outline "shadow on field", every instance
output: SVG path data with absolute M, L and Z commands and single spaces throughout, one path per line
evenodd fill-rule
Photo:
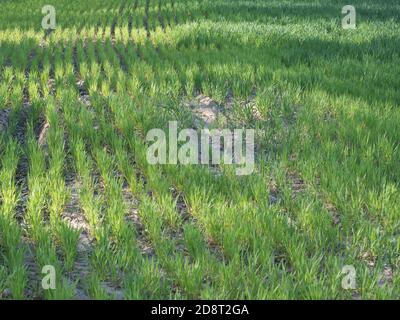
M 290 20 L 294 20 L 299 23 L 312 20 L 327 19 L 337 19 L 340 23 L 342 15 L 341 10 L 346 3 L 340 1 L 298 2 L 294 3 L 271 1 L 260 2 L 241 1 L 232 5 L 232 1 L 217 1 L 212 4 L 213 11 L 211 17 L 219 17 L 238 22 L 270 22 L 275 20 Z M 398 20 L 400 16 L 400 9 L 398 1 L 386 1 L 383 3 L 379 3 L 371 1 L 354 1 L 350 4 L 355 6 L 358 18 L 360 22 L 367 21 L 377 21 Z
M 159 61 L 154 66 L 155 72 L 162 73 L 164 68 L 180 66 L 176 70 L 180 79 L 185 79 L 189 66 L 198 65 L 202 73 L 219 67 L 234 66 L 239 69 L 239 76 L 241 66 L 251 66 L 255 72 L 261 68 L 267 69 L 268 73 L 273 76 L 275 72 L 279 72 L 284 80 L 305 89 L 319 88 L 335 95 L 347 94 L 371 104 L 376 102 L 400 104 L 400 92 L 396 92 L 392 89 L 400 86 L 400 79 L 392 76 L 397 69 L 400 74 L 400 66 L 396 63 L 400 46 L 400 37 L 377 37 L 369 41 L 360 42 L 356 44 L 345 39 L 335 41 L 316 38 L 300 39 L 292 37 L 282 40 L 278 36 L 270 38 L 268 43 L 262 43 L 255 47 L 242 43 L 240 38 L 234 40 L 231 36 L 223 34 L 201 34 L 181 36 L 176 46 L 160 45 L 157 52 Z M 13 42 L 2 42 L 2 47 L 13 55 L 3 60 L 3 67 L 12 66 L 15 70 L 23 71 L 21 66 L 26 65 L 32 50 L 32 40 L 26 40 L 17 45 Z M 152 45 L 149 39 L 145 44 L 134 44 L 136 52 L 145 52 L 152 49 Z M 145 61 L 152 66 L 154 62 L 151 55 L 139 54 L 137 62 Z M 54 47 L 36 47 L 36 52 L 48 50 L 54 54 Z M 231 80 L 243 81 L 243 79 L 229 79 L 223 79 L 229 88 Z M 243 83 L 244 87 L 252 88 L 254 84 L 249 83 Z M 117 42 L 116 46 L 126 49 L 125 45 Z M 94 45 L 99 46 L 104 44 L 98 40 Z M 74 46 L 74 43 L 67 43 L 63 46 Z M 202 78 L 208 78 L 208 74 L 204 74 Z M 183 60 L 184 64 L 176 63 Z M 55 48 L 60 43 L 54 43 Z

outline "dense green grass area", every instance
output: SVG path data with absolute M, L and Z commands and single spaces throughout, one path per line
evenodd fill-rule
M 357 30 L 346 30 L 341 27 L 343 1 L 213 0 L 86 0 L 51 0 L 57 15 L 57 27 L 52 33 L 41 29 L 42 7 L 50 1 L 4 0 L 0 8 L 0 299 L 361 299 L 400 299 L 400 176 L 399 172 L 400 110 L 400 4 L 396 1 L 353 0 L 357 13 Z M 213 100 L 221 112 L 223 127 L 256 129 L 256 171 L 250 176 L 236 176 L 232 167 L 150 165 L 146 158 L 146 133 L 153 128 L 168 128 L 168 121 L 178 121 L 181 128 L 194 128 L 196 120 L 190 106 L 200 94 Z M 56 272 L 56 290 L 42 289 L 42 267 L 52 264 Z M 348 291 L 342 287 L 342 267 L 350 265 L 356 269 L 356 288 Z

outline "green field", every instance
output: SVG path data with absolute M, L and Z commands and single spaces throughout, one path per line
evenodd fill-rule
M 357 12 L 357 29 L 342 29 L 342 7 L 348 3 L 336 0 L 45 0 L 1 0 L 0 5 L 0 299 L 400 299 L 400 1 L 352 0 Z M 238 176 L 231 165 L 151 165 L 147 160 L 146 133 L 155 128 L 168 129 L 168 121 L 178 121 L 179 128 L 201 128 L 204 124 L 194 112 L 206 100 L 218 117 L 212 124 L 215 128 L 255 129 L 255 169 L 252 175 Z M 56 8 L 56 28 L 52 31 L 42 29 L 42 6 L 49 4 Z M 55 267 L 55 289 L 43 289 L 44 265 Z M 348 276 L 346 266 L 354 267 L 356 285 L 346 289 L 341 283 Z

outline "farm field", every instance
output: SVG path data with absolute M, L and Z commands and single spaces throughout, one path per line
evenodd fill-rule
M 4 0 L 0 2 L 0 299 L 400 299 L 400 3 L 396 0 L 353 0 L 357 15 L 357 30 L 342 29 L 342 1 L 332 0 L 196 0 Z M 177 121 L 179 128 L 255 129 L 255 166 L 252 174 L 239 176 L 231 165 L 151 165 L 147 159 L 147 133 L 156 127 L 168 131 L 169 121 Z M 44 30 L 41 25 L 44 5 L 53 5 L 56 11 L 56 30 Z M 55 269 L 55 287 L 47 289 L 42 286 L 48 265 Z M 204 120 L 204 109 L 213 121 Z

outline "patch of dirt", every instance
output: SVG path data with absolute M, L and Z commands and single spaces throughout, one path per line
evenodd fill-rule
M 28 284 L 25 290 L 25 296 L 29 298 L 34 298 L 34 292 L 36 292 L 41 282 L 39 276 L 39 272 L 38 267 L 35 261 L 34 250 L 32 246 L 28 244 L 27 246 L 27 250 L 25 252 L 24 261 L 24 265 L 26 269 L 26 273 L 28 282 Z M 28 243 L 29 239 L 24 239 L 24 243 Z
M 292 171 L 288 173 L 288 180 L 290 181 L 291 185 L 292 197 L 295 198 L 300 194 L 305 191 L 307 187 L 305 182 L 297 172 Z
M 24 225 L 23 217 L 26 209 L 26 205 L 28 200 L 28 195 L 29 191 L 27 178 L 29 165 L 28 159 L 26 154 L 24 153 L 21 157 L 18 164 L 16 174 L 16 183 L 20 191 L 19 200 L 16 209 L 16 217 L 19 222 Z M 20 146 L 24 147 L 26 138 L 27 119 L 31 104 L 25 103 L 19 113 L 19 118 L 16 130 L 13 134 Z
M 387 265 L 385 265 L 382 274 L 381 273 L 380 278 L 378 281 L 378 286 L 382 287 L 382 286 L 390 284 L 394 283 L 393 282 L 393 271 L 391 267 Z
M 5 108 L 7 109 L 0 110 L 0 134 L 6 131 L 8 127 L 9 121 L 9 116 L 11 112 L 11 109 L 9 108 Z
M 77 88 L 79 92 L 80 99 L 88 108 L 91 107 L 91 103 L 89 93 L 85 85 L 85 83 L 83 79 L 81 79 L 81 77 L 79 73 L 79 68 L 78 57 L 77 46 L 75 43 L 73 50 L 73 68 L 76 81 Z
M 124 294 L 122 288 L 119 287 L 110 282 L 102 282 L 101 285 L 105 290 L 108 295 L 114 298 L 116 299 L 114 300 L 124 300 Z
M 80 97 L 80 99 L 86 107 L 91 107 L 92 104 L 91 103 L 90 97 L 87 89 L 85 86 L 85 84 L 84 80 L 80 79 L 76 82 Z
M 352 299 L 355 300 L 362 300 L 362 296 L 361 295 L 358 291 L 355 291 L 352 295 Z
M 278 203 L 279 199 L 279 191 L 278 186 L 275 180 L 272 179 L 269 183 L 268 188 L 269 186 L 269 198 L 268 200 L 271 205 Z
M 371 251 L 367 251 L 361 254 L 361 259 L 371 268 L 375 267 L 377 258 Z
M 338 228 L 342 229 L 342 225 L 341 221 L 340 216 L 336 207 L 332 204 L 328 202 L 326 203 L 324 203 L 324 205 L 327 210 L 332 218 L 334 225 L 340 227 Z
M 12 294 L 11 289 L 7 288 L 6 288 L 1 292 L 0 293 L 0 298 L 1 300 L 6 299 L 10 299 L 12 298 Z
M 215 130 L 223 137 L 223 129 L 228 129 L 228 119 L 223 112 L 223 108 L 214 100 L 207 96 L 199 95 L 192 101 L 185 105 L 191 110 L 193 117 L 193 128 L 196 130 L 200 130 L 204 129 Z M 213 176 L 217 177 L 222 175 L 221 167 L 217 164 L 212 164 L 212 158 L 210 155 L 209 160 L 208 167 Z M 224 151 L 224 143 L 220 143 L 219 139 L 210 139 L 209 144 L 214 151 L 218 149 L 222 154 Z M 199 148 L 198 163 L 207 164 L 202 162 L 203 152 L 202 148 Z M 221 159 L 223 159 L 223 155 L 221 155 Z M 225 139 L 221 139 L 222 142 Z
M 263 116 L 259 110 L 258 109 L 256 105 L 251 106 L 252 116 L 255 120 L 259 121 L 263 120 L 264 117 Z
M 155 257 L 155 251 L 150 242 L 146 237 L 145 232 L 145 228 L 140 219 L 138 212 L 138 202 L 135 198 L 131 192 L 127 183 L 124 183 L 123 189 L 123 193 L 124 201 L 128 209 L 128 212 L 126 216 L 126 221 L 134 226 L 136 232 L 138 247 L 142 254 L 148 257 Z
M 225 102 L 224 102 L 226 109 L 232 109 L 233 106 L 235 101 L 234 98 L 233 91 L 230 89 L 229 89 L 225 98 Z
M 191 219 L 192 221 L 192 216 L 190 215 L 189 210 L 187 206 L 183 196 L 175 187 L 171 187 L 170 190 L 172 194 L 173 199 L 177 200 L 176 201 L 176 209 L 180 216 L 181 216 L 184 223 L 188 223 Z
M 46 120 L 41 126 L 38 137 L 38 144 L 42 147 L 46 147 L 47 145 L 47 137 L 48 131 L 50 127 L 50 125 Z
M 47 84 L 49 88 L 50 93 L 54 96 L 56 95 L 56 82 L 54 78 L 50 78 L 47 83 Z M 53 72 L 54 74 L 54 71 Z
M 84 244 L 90 244 L 90 228 L 88 223 L 83 212 L 80 207 L 79 202 L 79 187 L 78 183 L 72 173 L 67 179 L 67 186 L 69 187 L 71 194 L 70 198 L 62 214 L 62 218 L 69 224 L 71 228 L 82 231 L 82 237 L 85 237 Z
M 340 215 L 335 205 L 328 200 L 325 199 L 324 195 L 317 191 L 318 193 L 318 195 L 323 203 L 325 208 L 328 212 L 332 218 L 333 222 L 333 224 L 341 229 L 342 229 L 342 225 Z M 320 186 L 320 178 L 317 178 L 316 181 L 317 188 L 321 187 Z
M 48 43 L 45 38 L 42 38 L 39 43 L 39 47 L 42 48 L 44 48 L 48 46 Z
M 195 124 L 197 128 L 201 127 L 202 125 L 207 128 L 213 124 L 217 120 L 220 110 L 218 104 L 213 100 L 209 97 L 200 95 L 196 98 L 196 102 L 190 104 L 192 111 L 197 118 L 195 121 Z
M 70 198 L 61 216 L 63 219 L 72 228 L 80 231 L 77 248 L 77 255 L 71 277 L 71 282 L 75 282 L 78 281 L 75 294 L 77 299 L 81 300 L 85 300 L 89 299 L 84 290 L 81 280 L 86 278 L 90 271 L 90 267 L 88 255 L 90 254 L 93 240 L 90 235 L 90 227 L 79 204 L 79 184 L 76 178 L 73 174 L 69 174 L 66 179 L 66 183 L 70 190 Z
M 18 123 L 16 129 L 16 130 L 13 135 L 20 144 L 22 147 L 25 143 L 25 139 L 27 124 L 27 120 L 29 112 L 32 107 L 32 103 L 24 103 L 20 111 L 19 112 L 18 119 Z
M 81 237 L 80 237 L 78 246 L 78 250 L 77 255 L 72 274 L 70 281 L 74 283 L 77 283 L 75 291 L 75 295 L 76 299 L 83 300 L 89 300 L 89 296 L 87 295 L 82 282 L 86 279 L 90 272 L 88 254 L 90 250 L 90 246 L 81 246 Z

